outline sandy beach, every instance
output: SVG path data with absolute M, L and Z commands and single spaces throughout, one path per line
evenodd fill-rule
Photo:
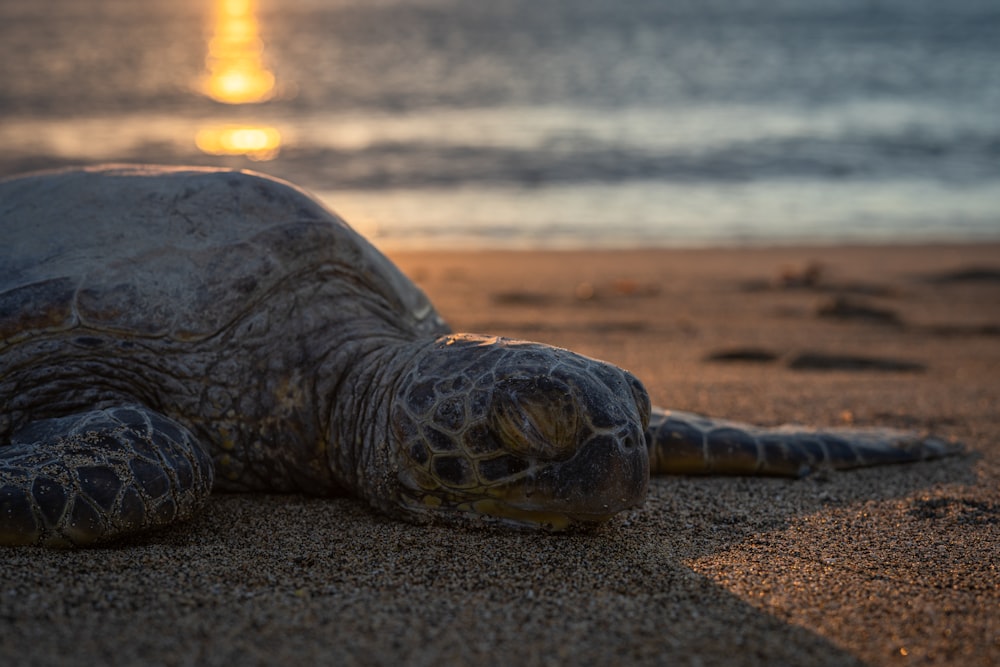
M 215 495 L 203 515 L 184 525 L 95 550 L 57 551 L 29 548 L 0 550 L 0 663 L 8 665 L 163 664 L 167 665 L 364 664 L 997 665 L 1000 653 L 1000 244 L 975 245 L 565 252 L 404 252 L 390 254 L 427 292 L 454 329 L 539 340 L 613 362 L 640 376 L 657 405 L 766 424 L 889 426 L 929 430 L 965 443 L 967 454 L 935 462 L 816 475 L 799 480 L 747 478 L 656 478 L 644 507 L 591 534 L 562 535 L 410 525 L 380 517 L 352 498 Z

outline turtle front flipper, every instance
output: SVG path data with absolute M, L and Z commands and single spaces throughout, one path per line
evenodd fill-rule
M 960 452 L 961 446 L 938 438 L 892 429 L 846 429 L 812 430 L 787 426 L 769 429 L 733 422 L 716 420 L 690 413 L 654 409 L 646 435 L 652 474 L 717 474 L 781 476 L 800 477 L 818 468 L 845 469 L 893 463 L 912 462 L 943 457 Z
M 213 465 L 205 448 L 182 425 L 142 406 L 126 405 L 33 422 L 14 434 L 9 445 L 0 446 L 0 545 L 81 546 L 176 522 L 192 516 L 210 494 L 213 481 Z

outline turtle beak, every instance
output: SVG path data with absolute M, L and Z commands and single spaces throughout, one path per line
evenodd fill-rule
M 526 480 L 519 498 L 507 497 L 507 502 L 527 510 L 545 510 L 568 515 L 579 522 L 600 522 L 623 510 L 640 506 L 644 503 L 648 489 L 649 471 L 648 454 L 642 432 L 636 426 L 617 437 L 605 434 L 594 436 L 582 445 L 572 458 L 542 468 Z

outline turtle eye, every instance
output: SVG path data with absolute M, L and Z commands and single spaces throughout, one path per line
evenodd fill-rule
M 566 459 L 575 451 L 578 432 L 578 410 L 568 386 L 551 378 L 543 376 L 531 378 L 514 378 L 501 381 L 495 388 L 493 417 L 496 429 L 507 448 L 517 454 L 544 459 Z

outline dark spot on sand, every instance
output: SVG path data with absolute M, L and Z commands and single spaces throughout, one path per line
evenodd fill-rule
M 703 360 L 713 362 L 742 362 L 765 363 L 772 362 L 780 356 L 776 353 L 766 349 L 753 347 L 739 347 L 719 350 L 708 354 Z
M 842 296 L 838 296 L 821 304 L 817 310 L 817 315 L 822 318 L 849 320 L 860 320 L 875 323 L 902 326 L 903 322 L 897 313 L 893 310 L 872 306 L 859 301 Z
M 837 370 L 860 371 L 911 372 L 924 372 L 928 367 L 920 362 L 890 358 L 832 354 L 817 352 L 806 352 L 798 355 L 788 362 L 789 368 L 797 370 Z
M 976 266 L 971 266 L 924 276 L 924 281 L 935 284 L 978 283 L 1000 283 L 1000 267 Z
M 501 305 L 545 305 L 551 303 L 555 298 L 551 295 L 539 292 L 523 291 L 507 291 L 505 292 L 498 292 L 491 295 L 492 302 Z
M 938 324 L 923 327 L 923 330 L 933 335 L 945 337 L 990 336 L 996 336 L 1000 335 L 1000 324 L 972 324 L 968 325 L 958 324 Z
M 624 332 L 628 333 L 639 332 L 648 329 L 648 322 L 641 321 L 596 322 L 587 326 L 588 331 L 603 333 Z

